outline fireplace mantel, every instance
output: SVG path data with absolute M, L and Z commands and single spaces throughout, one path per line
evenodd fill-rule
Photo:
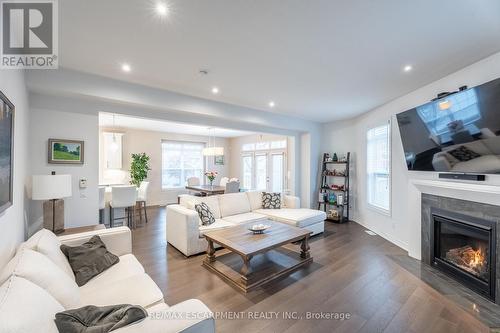
M 469 201 L 483 203 L 500 206 L 500 186 L 481 184 L 460 182 L 418 179 L 414 179 L 409 182 L 408 188 L 410 201 L 408 207 L 409 212 L 408 245 L 408 254 L 412 257 L 421 260 L 421 198 L 423 193 Z
M 412 180 L 411 182 L 421 193 L 425 193 L 437 195 L 459 199 L 496 205 L 500 205 L 500 186 L 481 184 L 446 181 L 426 180 Z

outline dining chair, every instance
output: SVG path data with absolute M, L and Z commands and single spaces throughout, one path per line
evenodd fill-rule
M 231 181 L 226 184 L 225 192 L 224 192 L 225 194 L 230 193 L 235 193 L 239 192 L 240 186 L 240 182 L 238 181 Z
M 105 187 L 99 187 L 99 224 L 105 224 L 105 220 L 104 222 L 105 216 L 104 212 L 105 210 Z
M 201 183 L 199 178 L 197 177 L 191 177 L 187 178 L 187 185 L 190 186 L 199 186 Z M 193 191 L 189 191 L 189 194 L 191 194 L 195 196 L 203 196 L 203 193 Z
M 187 178 L 188 187 L 189 186 L 196 186 L 200 185 L 200 179 L 197 177 L 191 177 Z
M 148 189 L 150 182 L 144 181 L 142 181 L 138 190 L 137 201 L 136 199 L 137 204 L 139 207 L 139 217 L 142 224 L 142 209 L 144 210 L 145 220 L 148 224 L 148 220 L 146 206 L 148 194 Z
M 133 212 L 136 204 L 137 196 L 137 186 L 113 186 L 111 191 L 112 197 L 110 203 L 110 228 L 114 227 L 114 221 L 121 219 L 127 219 L 127 224 L 131 229 L 135 228 Z M 127 216 L 120 218 L 114 218 L 114 210 L 119 208 L 124 208 Z
M 228 182 L 229 182 L 229 178 L 227 177 L 222 177 L 220 181 L 220 184 L 218 184 L 222 187 L 225 187 Z

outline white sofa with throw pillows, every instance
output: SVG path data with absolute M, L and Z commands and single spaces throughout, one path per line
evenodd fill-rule
M 169 307 L 164 301 L 162 292 L 154 282 L 145 272 L 143 267 L 132 253 L 131 232 L 127 227 L 114 228 L 58 237 L 46 229 L 39 231 L 19 247 L 13 259 L 0 271 L 0 333 L 8 332 L 23 333 L 57 333 L 58 329 L 54 321 L 56 313 L 89 305 L 102 306 L 122 304 L 139 305 L 147 311 L 148 315 L 144 320 L 112 331 L 119 333 L 147 332 L 151 333 L 182 332 L 215 332 L 215 325 L 210 310 L 199 300 L 189 300 Z M 78 246 L 88 241 L 93 235 L 98 235 L 108 251 L 117 256 L 119 261 L 81 286 L 77 285 L 74 272 L 67 258 L 60 249 L 61 244 L 72 246 Z
M 245 223 L 259 222 L 267 219 L 310 230 L 312 235 L 324 232 L 325 212 L 306 208 L 300 208 L 300 199 L 297 197 L 277 194 L 271 197 L 269 193 L 257 191 L 244 192 L 202 197 L 182 195 L 178 204 L 167 206 L 167 212 L 166 216 L 167 222 L 166 234 L 168 243 L 176 248 L 186 256 L 198 254 L 206 251 L 207 243 L 203 235 L 207 232 L 226 228 Z M 201 209 L 204 202 L 213 216 L 212 223 L 200 220 L 200 214 L 196 211 L 196 206 Z M 201 211 L 202 217 L 207 212 Z M 275 206 L 276 202 L 280 205 Z

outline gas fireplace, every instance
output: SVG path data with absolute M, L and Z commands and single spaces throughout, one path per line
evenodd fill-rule
M 431 229 L 431 265 L 451 276 L 460 282 L 491 300 L 495 300 L 495 293 L 496 281 L 495 276 L 496 270 L 495 266 L 496 260 L 496 223 L 435 208 L 431 211 L 431 221 L 433 225 Z

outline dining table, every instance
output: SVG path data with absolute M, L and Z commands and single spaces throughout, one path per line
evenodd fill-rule
M 203 194 L 207 196 L 220 194 L 224 194 L 226 187 L 222 186 L 214 185 L 193 185 L 189 186 L 184 187 L 188 190 L 198 192 Z

